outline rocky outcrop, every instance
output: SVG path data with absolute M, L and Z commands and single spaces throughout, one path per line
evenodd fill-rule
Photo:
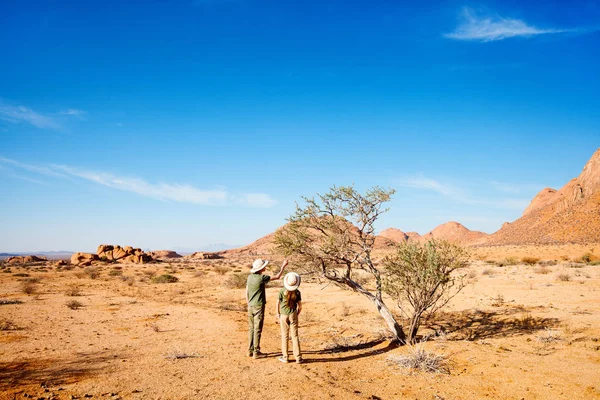
M 598 149 L 587 163 L 578 177 L 571 180 L 559 190 L 545 189 L 536 195 L 521 217 L 509 225 L 505 225 L 485 241 L 485 245 L 536 244 L 591 243 L 600 241 L 600 149 Z
M 456 244 L 465 245 L 479 241 L 487 236 L 487 234 L 483 232 L 470 230 L 458 222 L 451 221 L 440 225 L 430 232 L 422 236 L 419 240 L 422 242 L 426 242 L 433 239 L 445 240 Z
M 219 259 L 225 258 L 218 252 L 196 252 L 194 253 L 189 255 L 185 257 L 187 259 L 198 260 Z
M 152 251 L 150 254 L 153 259 L 164 259 L 177 258 L 181 258 L 183 257 L 174 251 L 168 250 L 158 250 L 156 251 Z
M 100 259 L 97 254 L 90 253 L 76 252 L 78 253 L 74 253 L 71 257 L 71 264 L 75 265 L 84 266 L 88 266 L 92 264 L 92 262 L 97 261 Z
M 382 237 L 389 239 L 395 242 L 400 243 L 405 242 L 409 240 L 409 236 L 405 233 L 399 229 L 393 228 L 389 228 L 380 232 L 379 236 Z
M 46 257 L 42 256 L 28 255 L 26 256 L 15 256 L 9 257 L 6 261 L 6 263 L 11 264 L 23 264 L 35 262 L 48 261 Z

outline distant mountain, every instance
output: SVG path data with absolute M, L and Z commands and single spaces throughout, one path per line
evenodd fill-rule
M 49 259 L 65 259 L 69 258 L 75 252 L 67 251 L 42 251 L 38 252 L 30 252 L 8 253 L 0 253 L 0 259 L 5 259 L 9 257 L 16 256 L 25 256 L 29 255 L 44 256 Z
M 578 177 L 573 179 L 559 190 L 548 188 L 544 189 L 537 194 L 526 209 L 521 217 L 512 223 L 504 224 L 502 228 L 486 239 L 485 245 L 532 244 L 551 244 L 600 242 L 600 147 L 587 163 Z
M 381 232 L 379 236 L 387 238 L 397 243 L 400 243 L 408 241 L 417 241 L 423 243 L 433 239 L 437 239 L 446 240 L 457 244 L 466 245 L 480 241 L 488 235 L 483 232 L 470 230 L 461 224 L 460 223 L 451 221 L 440 225 L 430 232 L 422 236 L 415 232 L 407 232 L 407 233 L 395 228 L 389 228 Z

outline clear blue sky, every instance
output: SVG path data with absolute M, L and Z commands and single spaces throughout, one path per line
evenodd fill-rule
M 439 224 L 453 219 L 472 229 L 494 232 L 505 221 L 517 219 L 531 198 L 543 187 L 559 187 L 577 175 L 600 142 L 600 1 L 550 2 L 496 1 L 466 2 L 338 1 L 173 0 L 169 1 L 7 1 L 0 3 L 0 251 L 76 250 L 93 251 L 99 243 L 129 244 L 145 248 L 201 248 L 214 243 L 246 244 L 284 224 L 299 197 L 325 191 L 332 185 L 354 184 L 361 189 L 376 185 L 398 189 L 390 209 L 377 226 L 426 233 Z

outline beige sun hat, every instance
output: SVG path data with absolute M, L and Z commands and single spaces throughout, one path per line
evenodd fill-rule
M 263 261 L 262 259 L 256 259 L 253 263 L 250 272 L 253 273 L 257 272 L 265 268 L 269 262 L 268 260 Z
M 300 286 L 301 280 L 301 279 L 300 275 L 294 272 L 291 272 L 286 274 L 283 281 L 284 281 L 284 286 L 288 291 L 292 291 L 296 290 Z

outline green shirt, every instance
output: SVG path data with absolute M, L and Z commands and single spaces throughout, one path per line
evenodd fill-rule
M 267 275 L 253 273 L 248 276 L 246 289 L 248 296 L 248 305 L 257 307 L 266 305 L 266 298 L 265 287 L 266 283 L 270 281 L 271 277 Z
M 297 305 L 301 300 L 301 292 L 298 290 L 294 291 L 296 292 L 297 301 L 296 299 L 296 306 L 292 309 L 288 306 L 287 301 L 287 293 L 288 291 L 284 288 L 282 288 L 279 293 L 278 298 L 280 302 L 280 313 L 284 315 L 288 315 L 297 310 Z

